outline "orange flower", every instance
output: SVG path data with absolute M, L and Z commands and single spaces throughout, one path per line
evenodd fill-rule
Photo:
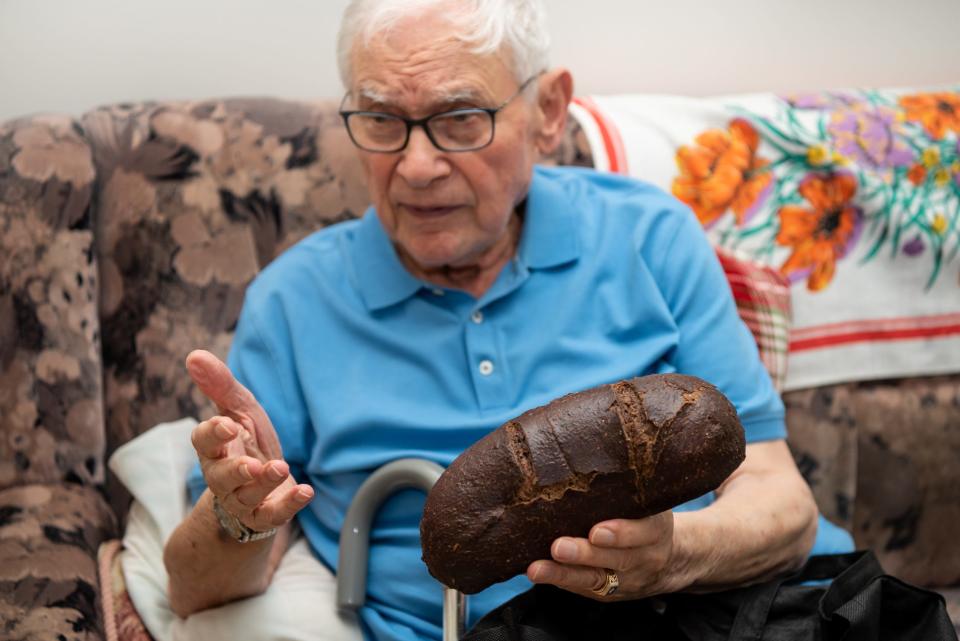
M 960 134 L 960 94 L 942 92 L 938 93 L 919 94 L 901 97 L 899 103 L 906 110 L 905 117 L 909 121 L 919 122 L 933 139 L 940 140 L 949 129 Z
M 681 174 L 673 180 L 672 191 L 675 196 L 693 209 L 701 223 L 705 226 L 713 223 L 730 207 L 733 211 L 738 225 L 742 225 L 754 208 L 759 205 L 765 195 L 764 191 L 772 182 L 772 175 L 763 169 L 769 161 L 757 157 L 756 152 L 759 142 L 757 131 L 746 120 L 734 119 L 726 130 L 714 129 L 706 131 L 695 137 L 696 146 L 682 146 L 677 150 L 676 161 Z
M 919 163 L 912 166 L 909 170 L 907 174 L 908 179 L 916 186 L 923 184 L 927 176 L 927 168 L 922 164 Z
M 844 256 L 854 240 L 859 230 L 860 214 L 858 209 L 850 202 L 857 190 L 857 180 L 850 174 L 833 174 L 826 176 L 810 175 L 799 185 L 799 193 L 811 204 L 812 208 L 795 205 L 784 206 L 779 210 L 780 230 L 776 239 L 778 244 L 794 248 L 792 254 L 780 268 L 781 272 L 795 280 L 808 276 L 807 285 L 811 291 L 818 291 L 826 287 L 833 278 L 836 261 Z

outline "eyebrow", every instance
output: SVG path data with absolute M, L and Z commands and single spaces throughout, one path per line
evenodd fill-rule
M 452 89 L 441 91 L 431 91 L 432 96 L 428 100 L 428 106 L 434 108 L 464 102 L 469 102 L 479 104 L 489 101 L 489 96 L 482 92 L 470 87 L 453 87 Z M 357 98 L 369 101 L 374 104 L 387 107 L 395 105 L 390 97 L 382 92 L 374 85 L 366 84 L 359 87 L 357 93 Z
M 364 99 L 379 104 L 386 104 L 390 101 L 385 96 L 372 86 L 361 86 L 356 93 L 357 99 Z

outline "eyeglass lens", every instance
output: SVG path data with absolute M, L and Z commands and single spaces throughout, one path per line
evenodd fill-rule
M 488 111 L 465 109 L 435 115 L 427 120 L 425 124 L 432 138 L 441 148 L 449 150 L 466 150 L 484 146 L 489 142 L 492 135 L 493 121 Z M 348 126 L 359 144 L 366 148 L 374 150 L 396 150 L 404 145 L 407 134 L 407 123 L 399 117 L 388 114 L 354 113 L 349 117 Z

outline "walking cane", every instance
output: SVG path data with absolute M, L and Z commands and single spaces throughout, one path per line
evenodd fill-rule
M 428 493 L 444 469 L 437 464 L 423 459 L 407 458 L 394 461 L 383 466 L 373 473 L 360 487 L 349 507 L 341 530 L 337 582 L 337 606 L 342 609 L 357 610 L 365 603 L 370 525 L 376 512 L 385 499 L 401 489 L 416 488 Z M 466 596 L 456 590 L 443 586 L 443 641 L 458 641 L 464 633 L 466 617 Z

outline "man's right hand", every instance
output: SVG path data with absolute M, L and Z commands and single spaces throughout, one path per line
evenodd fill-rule
M 297 484 L 289 472 L 289 467 L 283 459 L 278 436 L 268 416 L 253 394 L 237 381 L 224 363 L 211 353 L 196 349 L 187 356 L 186 367 L 191 377 L 205 395 L 216 405 L 219 415 L 200 423 L 192 432 L 192 442 L 198 456 L 204 478 L 210 490 L 220 501 L 224 508 L 253 530 L 263 531 L 286 524 L 314 497 L 313 488 L 307 484 Z

